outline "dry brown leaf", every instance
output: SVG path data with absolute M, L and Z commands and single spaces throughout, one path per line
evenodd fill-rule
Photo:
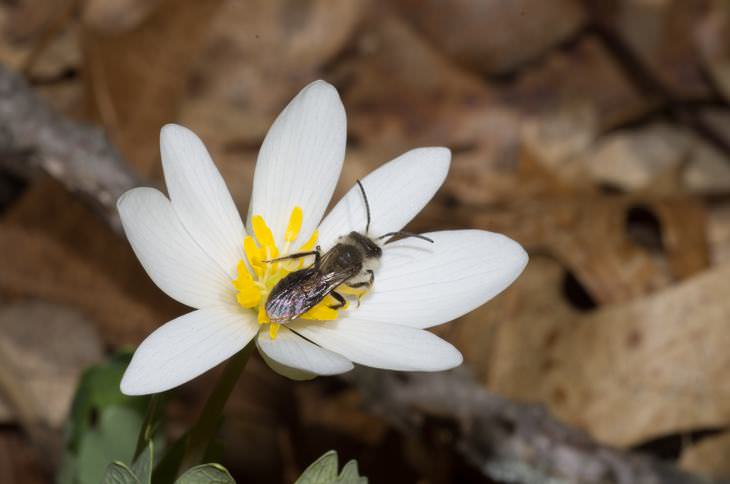
M 284 106 L 304 85 L 322 75 L 322 66 L 333 59 L 346 45 L 360 21 L 367 0 L 332 2 L 325 0 L 302 2 L 288 0 L 259 0 L 251 2 L 228 1 L 224 3 L 211 23 L 200 60 L 195 64 L 191 86 L 182 108 L 181 119 L 209 142 L 217 152 L 255 148 L 262 139 L 275 117 Z
M 730 5 L 723 0 L 715 0 L 710 2 L 711 6 L 705 15 L 704 19 L 695 26 L 694 34 L 699 52 L 701 56 L 708 74 L 726 100 L 730 100 Z
M 552 51 L 539 63 L 523 73 L 512 83 L 507 84 L 502 90 L 502 99 L 514 107 L 518 107 L 530 112 L 552 113 L 573 109 L 583 109 L 587 106 L 595 112 L 596 118 L 594 124 L 600 131 L 637 119 L 652 107 L 652 101 L 642 94 L 626 75 L 615 58 L 598 37 L 591 35 L 585 35 L 567 48 Z
M 120 33 L 97 30 L 98 25 L 85 25 L 82 34 L 82 43 L 84 55 L 85 92 L 89 115 L 102 123 L 121 150 L 140 172 L 147 175 L 158 173 L 159 133 L 161 126 L 176 119 L 181 97 L 184 93 L 190 70 L 199 55 L 211 19 L 223 0 L 164 0 L 132 30 Z
M 436 0 L 424 1 L 400 0 L 400 7 L 403 17 L 427 35 L 428 40 L 450 57 L 486 74 L 501 74 L 511 71 L 536 58 L 580 29 L 587 19 L 584 10 L 579 0 L 556 0 L 549 2 L 538 0 L 514 0 L 507 2 L 496 0 L 459 0 L 446 3 Z
M 730 265 L 724 264 L 638 301 L 607 306 L 586 315 L 553 319 L 545 313 L 536 319 L 534 309 L 501 324 L 490 366 L 489 387 L 515 399 L 545 402 L 559 417 L 588 431 L 600 441 L 619 446 L 632 445 L 658 436 L 700 428 L 727 425 L 730 420 L 730 391 L 726 376 L 729 360 L 730 332 L 728 328 Z M 528 284 L 530 278 L 524 278 L 520 285 Z
M 0 482 L 18 484 L 47 484 L 49 479 L 45 472 L 43 472 L 44 463 L 40 461 L 41 459 L 25 438 L 17 432 L 9 429 L 3 429 L 0 433 Z
M 351 141 L 401 149 L 409 148 L 420 144 L 458 146 L 473 143 L 478 134 L 482 134 L 489 117 L 485 107 L 491 107 L 491 93 L 478 77 L 461 69 L 437 52 L 404 22 L 386 12 L 373 11 L 359 32 L 355 42 L 356 52 L 333 67 L 332 74 L 336 83 L 344 86 L 342 97 L 348 112 L 348 128 Z
M 730 167 L 725 156 L 701 140 L 692 132 L 684 128 L 665 123 L 653 123 L 640 128 L 625 130 L 603 137 L 585 156 L 583 160 L 594 180 L 620 187 L 626 190 L 636 190 L 645 188 L 664 172 L 684 163 L 679 189 L 696 193 L 721 193 L 730 189 Z
M 23 411 L 31 411 L 33 421 L 37 418 L 59 430 L 66 419 L 79 377 L 84 369 L 102 359 L 102 343 L 92 323 L 77 312 L 61 306 L 39 302 L 15 303 L 0 309 L 0 331 L 3 336 L 0 340 L 0 356 L 3 366 L 2 374 L 11 381 L 2 381 L 3 390 L 9 390 L 6 385 L 23 388 L 19 395 L 28 399 L 8 402 L 7 397 L 0 399 L 0 420 L 6 422 L 13 419 L 19 405 L 23 407 Z
M 3 252 L 12 254 L 0 273 L 0 287 L 5 294 L 27 297 L 36 297 L 77 308 L 97 322 L 105 340 L 116 345 L 136 342 L 157 325 L 165 321 L 146 305 L 129 297 L 116 287 L 113 274 L 91 264 L 41 234 L 10 227 L 5 224 L 0 232 L 0 248 Z M 167 296 L 160 294 L 160 299 Z
M 683 469 L 703 475 L 709 478 L 720 479 L 730 477 L 730 461 L 728 457 L 730 454 L 730 432 L 725 432 L 718 435 L 707 437 L 698 443 L 684 448 L 680 457 L 679 464 Z
M 696 48 L 692 29 L 701 21 L 708 10 L 708 2 L 695 2 L 683 0 L 665 0 L 657 1 L 635 0 L 619 0 L 608 4 L 611 11 L 603 12 L 602 19 L 611 25 L 628 44 L 634 53 L 649 70 L 672 94 L 681 98 L 707 97 L 710 93 L 699 62 L 700 56 Z
M 83 5 L 82 18 L 83 23 L 94 30 L 110 34 L 121 34 L 135 28 L 147 19 L 159 6 L 162 0 L 86 0 Z
M 519 138 L 520 114 L 497 103 L 494 92 L 477 77 L 447 59 L 402 20 L 388 13 L 387 8 L 380 11 L 371 11 L 353 43 L 353 50 L 330 68 L 335 84 L 343 86 L 341 93 L 348 112 L 349 149 L 346 170 L 350 161 L 350 153 L 357 153 L 358 160 L 366 163 L 356 169 L 366 172 L 383 162 L 415 147 L 439 145 L 449 146 L 455 156 L 447 183 L 459 185 L 459 198 L 479 202 L 494 201 L 495 197 L 508 191 L 503 184 L 505 169 L 515 162 Z M 467 180 L 472 183 L 460 183 L 456 180 Z
M 4 264 L 0 276 L 0 286 L 5 294 L 35 297 L 77 308 L 98 324 L 105 342 L 114 346 L 138 342 L 155 327 L 183 311 L 182 307 L 163 294 L 148 278 L 125 240 L 110 232 L 107 226 L 92 212 L 53 182 L 38 182 L 5 216 L 0 233 L 0 253 L 14 254 Z
M 504 190 L 504 197 L 489 205 L 466 205 L 455 211 L 448 205 L 430 207 L 427 213 L 431 226 L 448 227 L 477 227 L 507 234 L 532 250 L 550 254 L 564 264 L 585 287 L 597 304 L 624 302 L 666 286 L 673 280 L 684 278 L 704 269 L 710 264 L 704 205 L 696 199 L 683 195 L 647 192 L 624 195 L 607 195 L 585 182 L 578 184 L 558 178 L 552 170 L 545 167 L 527 150 L 517 171 L 505 177 L 505 185 L 513 191 Z M 459 177 L 446 184 L 445 191 L 457 200 L 475 180 Z
M 77 40 L 77 23 L 72 20 L 71 12 L 76 0 L 25 0 L 0 6 L 0 62 L 17 71 L 24 71 L 34 77 L 45 81 L 56 78 L 77 67 L 80 62 L 80 51 Z

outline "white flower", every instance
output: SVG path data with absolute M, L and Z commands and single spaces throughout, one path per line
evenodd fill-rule
M 437 371 L 459 366 L 463 358 L 455 347 L 424 329 L 455 319 L 486 302 L 511 284 L 527 264 L 527 255 L 519 244 L 502 235 L 478 230 L 439 231 L 426 234 L 434 244 L 413 237 L 385 245 L 373 288 L 356 304 L 336 312 L 321 303 L 303 318 L 282 326 L 268 321 L 262 308 L 270 289 L 284 274 L 302 267 L 303 261 L 267 263 L 261 261 L 318 245 L 325 251 L 333 246 L 337 237 L 353 231 L 365 231 L 366 211 L 360 191 L 354 186 L 322 221 L 338 179 L 345 154 L 346 122 L 345 110 L 334 87 L 319 80 L 304 88 L 280 114 L 266 136 L 258 157 L 248 220 L 245 227 L 228 189 L 200 139 L 185 127 L 167 124 L 161 131 L 161 156 L 169 198 L 154 188 L 134 188 L 119 198 L 118 207 L 129 242 L 149 276 L 169 297 L 196 309 L 161 326 L 140 344 L 121 382 L 122 392 L 132 395 L 160 392 L 187 382 L 235 354 L 254 338 L 262 357 L 276 371 L 295 380 L 347 372 L 356 363 L 383 369 Z M 400 230 L 424 207 L 444 181 L 450 162 L 449 149 L 435 147 L 414 149 L 381 166 L 362 180 L 368 195 L 372 217 L 370 234 L 377 235 Z

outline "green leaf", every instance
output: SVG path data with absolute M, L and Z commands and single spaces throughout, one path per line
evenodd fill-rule
M 113 462 L 107 466 L 101 484 L 140 484 L 140 482 L 132 471 L 124 464 L 120 462 Z
M 63 460 L 56 479 L 57 484 L 98 484 L 103 477 L 107 464 L 114 461 L 131 462 L 136 439 L 149 397 L 131 397 L 121 393 L 119 386 L 123 374 L 131 358 L 131 352 L 123 352 L 112 357 L 109 361 L 91 367 L 84 372 L 77 388 L 68 420 L 65 427 Z
M 192 468 L 185 472 L 174 484 L 235 484 L 235 481 L 227 470 L 219 464 L 204 464 Z
M 67 445 L 73 452 L 77 449 L 84 434 L 94 427 L 94 415 L 100 415 L 104 408 L 112 406 L 125 406 L 136 410 L 143 416 L 147 403 L 148 397 L 132 397 L 122 394 L 119 387 L 122 376 L 131 358 L 131 353 L 127 352 L 115 355 L 108 362 L 88 368 L 82 376 L 75 395 L 67 428 Z
M 347 463 L 344 467 L 341 474 L 338 477 L 338 459 L 336 451 L 333 450 L 326 453 L 309 466 L 298 479 L 295 484 L 367 484 L 367 478 L 359 475 L 356 461 L 352 460 Z
M 152 441 L 149 441 L 144 451 L 132 465 L 132 471 L 138 479 L 141 484 L 151 484 L 151 476 L 154 465 L 154 446 Z
M 112 406 L 103 410 L 99 418 L 97 429 L 90 430 L 83 435 L 79 445 L 77 456 L 77 480 L 79 484 L 99 484 L 108 463 L 116 461 L 129 462 L 131 460 L 142 418 L 136 411 L 124 406 Z
M 337 484 L 368 484 L 368 479 L 359 475 L 357 462 L 354 460 L 350 460 L 343 468 L 341 473 L 335 482 Z
M 327 484 L 332 483 L 337 479 L 338 467 L 338 459 L 336 451 L 332 450 L 326 453 L 309 466 L 298 479 L 295 484 Z

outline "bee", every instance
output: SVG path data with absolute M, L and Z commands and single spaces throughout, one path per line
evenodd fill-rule
M 368 235 L 370 226 L 370 207 L 363 184 L 358 179 L 357 183 L 364 199 L 366 214 L 366 225 L 364 233 L 353 231 L 346 235 L 339 237 L 335 245 L 323 254 L 319 246 L 313 251 L 295 253 L 284 257 L 264 261 L 269 263 L 284 260 L 298 259 L 310 256 L 315 258 L 313 265 L 290 273 L 279 281 L 272 289 L 266 302 L 265 309 L 270 321 L 282 324 L 295 319 L 322 301 L 326 296 L 331 295 L 337 302 L 329 307 L 333 309 L 340 309 L 346 305 L 346 298 L 336 290 L 342 284 L 353 289 L 369 289 L 374 285 L 375 271 L 379 265 L 383 249 L 379 241 L 388 238 L 382 245 L 389 243 L 396 237 L 415 237 L 433 243 L 431 239 L 421 235 L 402 231 L 392 232 L 373 238 Z

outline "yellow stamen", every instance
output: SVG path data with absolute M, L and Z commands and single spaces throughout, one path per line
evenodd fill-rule
M 254 240 L 252 236 L 246 236 L 244 239 L 244 252 L 251 266 L 254 270 L 258 278 L 260 279 L 264 271 L 261 251 Z
M 293 242 L 297 237 L 301 228 L 302 223 L 303 219 L 303 212 L 301 208 L 297 206 L 292 211 L 290 216 L 289 221 L 285 234 L 285 242 Z
M 315 230 L 306 242 L 297 249 L 290 251 L 290 247 L 300 234 L 303 220 L 303 210 L 295 206 L 290 215 L 284 238 L 283 247 L 278 247 L 272 231 L 260 215 L 253 216 L 251 221 L 253 234 L 245 237 L 243 243 L 245 258 L 237 264 L 237 277 L 231 282 L 236 290 L 236 300 L 243 307 L 256 311 L 259 325 L 269 324 L 268 332 L 272 340 L 276 339 L 280 329 L 281 323 L 271 322 L 266 312 L 265 305 L 271 291 L 281 279 L 294 270 L 301 269 L 307 261 L 311 261 L 311 257 L 275 262 L 265 262 L 280 257 L 280 248 L 283 256 L 296 252 L 311 252 L 317 244 L 318 234 Z M 329 294 L 325 299 L 300 316 L 302 319 L 315 320 L 333 320 L 337 318 L 339 309 L 329 307 L 337 304 L 337 300 Z M 356 289 L 344 286 L 337 289 L 339 293 L 361 297 L 368 289 Z M 349 301 L 340 309 L 348 309 Z
M 275 247 L 275 243 L 274 239 L 273 234 L 268 226 L 260 215 L 255 215 L 252 219 L 252 225 L 255 237 L 259 244 L 264 247 Z
M 265 304 L 260 304 L 258 311 L 258 317 L 257 315 L 258 323 L 261 325 L 265 324 L 270 322 L 270 321 L 265 309 Z
M 259 304 L 261 297 L 260 289 L 254 280 L 243 261 L 240 261 L 237 268 L 238 274 L 237 279 L 233 281 L 233 285 L 238 291 L 236 298 L 240 305 L 246 308 L 252 308 Z
M 247 308 L 254 308 L 259 304 L 260 300 L 260 293 L 257 287 L 255 289 L 256 292 L 250 291 L 245 291 L 241 290 L 236 296 L 236 300 L 242 307 Z

